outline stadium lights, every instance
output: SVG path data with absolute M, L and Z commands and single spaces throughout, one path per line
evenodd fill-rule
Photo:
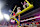
M 8 20 L 9 22 L 10 18 L 8 14 L 4 14 L 4 18 L 5 18 L 7 22 Z
M 4 18 L 3 19 L 3 15 L 1 11 L 1 10 L 4 4 L 0 1 L 0 20 L 1 22 Z
M 0 11 L 0 21 L 2 21 L 4 19 L 2 13 Z
M 0 2 L 0 9 L 2 9 L 4 5 L 4 4 L 1 0 Z
M 6 3 L 0 0 L 0 21 L 4 20 L 4 17 L 8 22 L 10 19 L 10 18 L 8 14 L 2 14 L 1 9 L 2 11 L 2 9 L 5 4 Z

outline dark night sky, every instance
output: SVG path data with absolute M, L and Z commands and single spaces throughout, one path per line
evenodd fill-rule
M 8 7 L 12 9 L 13 9 L 15 5 L 20 6 L 22 8 L 21 2 L 25 1 L 23 0 L 8 0 L 6 1 L 8 5 L 6 6 Z M 27 0 L 31 3 L 32 1 L 35 9 L 36 8 L 40 7 L 40 0 Z
M 7 10 L 12 9 L 13 9 L 15 5 L 20 6 L 22 11 L 23 8 L 21 4 L 21 2 L 25 1 L 23 0 L 1 0 L 6 2 L 5 7 Z M 34 8 L 24 13 L 24 14 L 29 12 L 30 11 L 31 11 L 39 7 L 40 7 L 40 0 L 28 0 L 30 3 L 33 2 Z M 16 13 L 16 10 L 15 11 Z
M 6 1 L 8 5 L 11 9 L 12 6 L 13 8 L 15 4 L 16 5 L 21 6 L 20 2 L 23 2 L 25 0 L 21 1 L 23 0 L 8 0 Z M 32 1 L 33 3 L 36 7 L 40 5 L 39 4 L 40 0 L 27 0 L 31 3 Z

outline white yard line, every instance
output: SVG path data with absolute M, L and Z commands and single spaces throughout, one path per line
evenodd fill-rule
M 34 19 L 39 18 L 40 18 L 40 16 L 36 16 L 36 17 L 24 20 L 21 20 L 21 22 L 22 22 Z

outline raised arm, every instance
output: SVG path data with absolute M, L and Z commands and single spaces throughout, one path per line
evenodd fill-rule
M 23 5 L 22 1 L 21 4 Z

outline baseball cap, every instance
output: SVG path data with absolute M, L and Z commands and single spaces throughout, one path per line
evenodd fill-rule
M 21 8 L 22 7 L 17 7 L 17 10 Z

